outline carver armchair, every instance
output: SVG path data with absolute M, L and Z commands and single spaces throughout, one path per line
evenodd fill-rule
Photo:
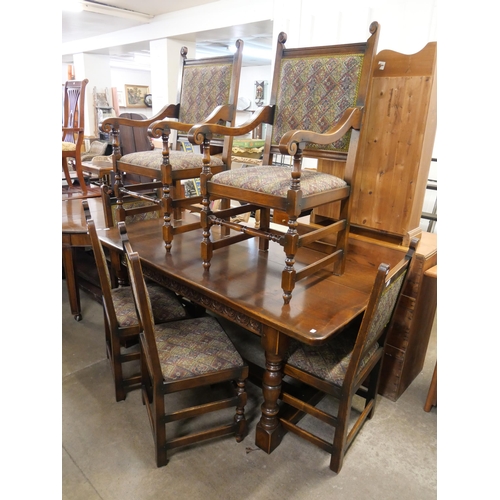
M 371 36 L 366 42 L 350 44 L 289 49 L 285 48 L 286 34 L 282 33 L 278 37 L 270 104 L 261 108 L 250 120 L 238 127 L 226 127 L 214 124 L 199 124 L 190 129 L 189 138 L 195 144 L 202 144 L 204 153 L 204 166 L 201 176 L 202 207 L 201 220 L 203 231 L 201 254 L 205 270 L 209 270 L 214 250 L 251 237 L 258 237 L 260 250 L 268 250 L 269 241 L 280 243 L 285 253 L 285 267 L 282 274 L 283 299 L 286 305 L 290 302 L 296 281 L 325 268 L 339 275 L 344 271 L 349 224 L 349 205 L 350 187 L 355 173 L 357 144 L 380 28 L 375 21 L 370 27 Z M 233 137 L 245 134 L 262 124 L 267 124 L 267 129 L 262 166 L 215 173 L 211 167 L 210 144 L 216 134 Z M 307 211 L 336 201 L 340 202 L 338 219 L 325 227 L 310 225 L 299 227 L 298 218 Z M 342 164 L 343 175 L 338 177 L 302 167 L 302 157 L 329 159 Z M 317 261 L 299 270 L 295 269 L 295 255 L 301 246 L 309 246 L 318 250 L 320 256 Z M 247 212 L 261 210 L 259 229 L 232 222 L 231 217 Z M 244 205 L 215 212 L 211 209 L 211 201 L 220 198 L 239 200 Z M 286 232 L 271 226 L 271 213 L 284 212 L 288 228 Z M 212 236 L 211 229 L 215 224 L 237 231 L 230 236 L 217 239 Z M 273 154 L 281 154 L 293 157 L 293 168 L 273 164 Z
M 201 197 L 184 198 L 182 181 L 199 178 L 202 167 L 202 154 L 178 150 L 177 138 L 182 139 L 194 124 L 206 121 L 215 123 L 221 120 L 225 124 L 234 125 L 242 56 L 243 43 L 240 39 L 236 43 L 236 51 L 233 55 L 203 59 L 187 59 L 187 48 L 183 47 L 181 51 L 181 62 L 177 102 L 166 106 L 155 116 L 147 120 L 136 120 L 117 118 L 109 118 L 103 122 L 102 129 L 111 134 L 113 147 L 113 161 L 115 176 L 114 188 L 119 204 L 118 215 L 121 220 L 125 220 L 124 209 L 120 206 L 122 197 L 128 195 L 140 197 L 137 188 L 131 192 L 123 178 L 123 173 L 138 175 L 156 181 L 162 192 L 162 196 L 153 201 L 161 205 L 164 220 L 163 233 L 166 249 L 170 252 L 174 234 L 200 228 L 199 216 L 193 217 L 187 222 L 182 221 L 183 209 L 199 210 L 197 206 Z M 149 128 L 151 136 L 162 139 L 163 149 L 122 155 L 120 148 L 120 130 L 122 126 Z M 212 159 L 212 167 L 216 173 L 230 168 L 232 138 L 215 140 L 211 146 L 211 153 L 217 153 Z

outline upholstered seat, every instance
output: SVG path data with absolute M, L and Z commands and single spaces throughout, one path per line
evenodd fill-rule
M 167 294 L 165 288 L 153 283 L 148 283 L 148 290 L 150 297 L 153 313 L 155 323 L 162 323 L 186 317 L 186 312 L 177 296 L 169 292 Z M 111 295 L 116 314 L 117 323 L 120 328 L 135 326 L 139 324 L 132 293 L 130 286 L 122 286 L 118 288 L 111 289 Z
M 62 141 L 62 151 L 76 151 L 76 144 L 71 142 Z
M 216 319 L 212 317 L 201 317 L 155 326 L 155 337 L 162 373 L 166 382 L 179 380 L 191 377 L 212 374 L 221 370 L 242 369 L 245 365 L 243 360 Z
M 153 150 L 149 151 L 137 152 L 128 154 L 121 157 L 121 161 L 129 165 L 133 165 L 139 168 L 144 168 L 157 171 L 157 178 L 161 178 L 161 173 L 163 162 L 162 150 Z M 171 167 L 173 171 L 180 170 L 184 170 L 192 168 L 201 169 L 203 164 L 202 161 L 204 155 L 181 151 L 171 151 L 169 154 Z M 223 166 L 224 164 L 220 156 L 214 154 L 213 161 L 213 166 Z
M 275 166 L 254 166 L 256 167 L 246 168 L 222 172 L 213 176 L 211 182 L 215 184 L 237 187 L 247 190 L 281 197 L 286 196 L 290 186 L 290 180 L 291 170 L 289 167 Z M 315 171 L 303 170 L 301 177 L 301 189 L 304 196 L 347 186 L 346 181 L 335 176 L 324 174 Z

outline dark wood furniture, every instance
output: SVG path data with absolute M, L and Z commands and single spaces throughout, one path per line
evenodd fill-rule
M 437 406 L 437 364 L 436 362 L 428 393 L 424 406 L 424 411 L 430 412 L 433 407 Z
M 97 233 L 95 222 L 92 220 L 87 200 L 83 200 L 82 204 L 86 219 L 88 231 L 98 272 L 102 296 L 106 350 L 111 367 L 113 377 L 116 401 L 124 400 L 127 392 L 134 388 L 139 387 L 141 378 L 138 370 L 125 375 L 124 366 L 128 363 L 139 360 L 140 356 L 138 344 L 139 339 L 138 335 L 142 329 L 137 315 L 132 291 L 130 286 L 120 286 L 113 289 L 107 259 Z M 147 292 L 149 296 L 155 323 L 164 323 L 185 318 L 187 314 L 185 309 L 177 295 L 161 286 L 153 283 L 148 286 Z
M 282 287 L 284 304 L 290 303 L 295 283 L 325 268 L 340 276 L 344 271 L 349 228 L 350 186 L 358 163 L 356 152 L 365 103 L 369 90 L 380 28 L 374 21 L 370 27 L 371 36 L 364 43 L 285 49 L 286 33 L 280 33 L 277 44 L 270 104 L 259 109 L 252 118 L 239 127 L 226 127 L 215 124 L 195 125 L 188 135 L 193 143 L 202 144 L 205 154 L 203 171 L 200 177 L 203 200 L 201 218 L 203 230 L 201 253 L 204 269 L 210 269 L 213 251 L 248 238 L 259 237 L 261 250 L 268 250 L 269 241 L 279 243 L 284 249 L 285 265 L 282 271 Z M 246 134 L 262 123 L 268 124 L 262 166 L 215 173 L 211 167 L 210 147 L 212 136 L 234 137 Z M 335 201 L 340 205 L 339 216 L 330 224 L 299 227 L 298 219 L 302 213 Z M 346 164 L 343 175 L 337 176 L 302 168 L 302 157 L 334 159 L 341 157 Z M 297 250 L 305 245 L 315 249 L 319 256 L 309 266 L 297 270 L 294 264 Z M 260 225 L 258 230 L 230 220 L 234 215 L 260 210 Z M 211 201 L 220 198 L 227 198 L 245 203 L 238 207 L 214 212 L 210 205 Z M 288 231 L 280 231 L 270 226 L 272 210 L 286 213 Z M 235 230 L 237 234 L 218 240 L 212 238 L 211 229 L 215 224 Z M 293 157 L 293 168 L 272 165 L 272 155 L 279 153 Z
M 262 415 L 256 430 L 256 444 L 268 453 L 277 447 L 284 433 L 278 419 L 279 408 L 278 399 L 281 388 L 283 359 L 292 338 L 310 345 L 319 345 L 327 341 L 364 312 L 379 263 L 384 262 L 391 266 L 396 265 L 407 251 L 390 246 L 377 246 L 377 253 L 368 251 L 355 240 L 349 244 L 344 275 L 337 276 L 323 270 L 300 281 L 295 288 L 293 308 L 283 304 L 281 293 L 282 250 L 272 245 L 268 252 L 259 252 L 257 239 L 250 239 L 220 249 L 218 258 L 212 262 L 213 272 L 205 273 L 199 263 L 199 232 L 193 231 L 179 235 L 175 250 L 167 254 L 164 249 L 161 220 L 150 220 L 129 226 L 128 233 L 133 248 L 139 253 L 144 275 L 169 288 L 185 298 L 234 322 L 261 337 L 261 344 L 265 353 L 265 369 L 263 377 L 263 394 Z M 101 242 L 113 251 L 122 251 L 122 244 L 116 228 L 98 231 Z M 306 248 L 299 248 L 295 262 L 299 269 L 314 260 L 315 252 Z
M 397 310 L 395 320 L 387 335 L 386 345 L 379 393 L 395 402 L 422 371 L 437 307 L 437 274 L 433 276 L 428 272 L 437 265 L 437 234 L 423 232 L 420 236 L 420 241 L 410 269 L 410 279 L 403 292 L 403 297 Z
M 431 411 L 432 407 L 437 405 L 437 361 L 436 361 L 427 396 L 424 406 L 424 410 L 427 412 Z M 430 280 L 431 284 L 435 284 L 437 281 L 437 265 L 429 269 L 424 273 L 424 279 Z
M 68 165 L 68 160 L 72 162 L 76 173 L 79 185 L 78 189 L 86 195 L 87 187 L 84 179 L 81 161 L 81 156 L 84 138 L 85 96 L 86 85 L 88 84 L 88 78 L 81 81 L 70 80 L 66 82 L 64 87 L 63 104 L 62 147 L 62 167 L 67 185 L 68 190 L 74 187 L 74 183 Z
M 120 222 L 119 227 L 127 262 L 133 293 L 143 330 L 140 334 L 141 378 L 142 397 L 146 407 L 154 438 L 157 467 L 166 466 L 168 450 L 231 434 L 235 435 L 237 443 L 242 441 L 248 431 L 244 411 L 247 400 L 245 381 L 248 377 L 248 367 L 217 320 L 211 316 L 187 319 L 160 325 L 154 323 L 151 311 L 152 298 L 150 288 L 146 286 L 138 254 L 132 249 L 124 223 Z M 213 423 L 207 428 L 207 423 L 202 430 L 190 428 L 192 422 L 202 415 L 224 409 L 236 406 L 236 412 L 231 421 Z M 170 408 L 168 394 L 202 388 L 201 392 L 181 409 Z M 183 420 L 184 428 L 167 439 L 166 424 Z M 221 391 L 221 383 L 230 384 L 229 390 Z
M 103 121 L 102 130 L 111 134 L 113 149 L 113 162 L 115 177 L 114 185 L 119 207 L 118 212 L 119 220 L 125 221 L 125 211 L 120 205 L 122 196 L 148 197 L 147 193 L 142 195 L 137 188 L 130 190 L 123 175 L 138 175 L 157 182 L 157 187 L 161 188 L 161 197 L 152 200 L 161 206 L 164 220 L 164 238 L 166 250 L 170 251 L 175 234 L 200 228 L 199 218 L 188 223 L 182 217 L 182 209 L 189 208 L 195 211 L 201 197 L 185 198 L 181 181 L 199 178 L 202 167 L 202 155 L 194 152 L 186 152 L 179 150 L 177 143 L 177 134 L 185 135 L 194 124 L 205 121 L 217 122 L 221 119 L 223 123 L 234 125 L 235 121 L 242 56 L 243 43 L 240 39 L 236 43 L 236 50 L 233 55 L 201 59 L 187 59 L 187 48 L 182 48 L 181 55 L 177 104 L 166 105 L 158 114 L 147 120 L 136 120 L 121 118 L 111 118 Z M 124 126 L 148 129 L 154 138 L 162 137 L 163 149 L 123 154 L 120 148 L 120 129 Z M 213 167 L 217 172 L 230 168 L 231 160 L 232 138 L 215 141 L 212 153 L 223 154 L 213 159 Z
M 304 396 L 304 389 L 292 392 L 285 388 L 293 384 L 284 384 L 280 399 L 297 410 L 294 414 L 279 419 L 285 428 L 331 454 L 330 469 L 337 473 L 341 470 L 345 454 L 366 421 L 374 415 L 386 334 L 402 291 L 416 244 L 415 240 L 406 256 L 393 268 L 385 264 L 379 266 L 367 307 L 360 325 L 353 324 L 330 341 L 321 346 L 310 346 L 302 343 L 292 351 L 284 366 L 284 374 L 319 391 L 312 402 Z M 325 439 L 317 433 L 310 432 L 299 422 L 304 415 L 309 415 L 334 428 L 333 439 Z M 333 411 L 328 406 L 321 410 L 317 405 L 324 397 L 336 399 L 337 405 Z M 363 399 L 361 411 L 357 402 L 355 396 Z

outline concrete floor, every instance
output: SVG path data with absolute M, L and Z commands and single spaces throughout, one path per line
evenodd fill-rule
M 260 389 L 248 383 L 249 400 L 246 409 L 250 434 L 239 444 L 230 436 L 171 452 L 168 465 L 158 469 L 154 462 L 153 442 L 146 411 L 141 402 L 139 391 L 130 392 L 124 402 L 115 403 L 110 369 L 105 355 L 102 307 L 85 293 L 81 294 L 83 320 L 76 322 L 70 312 L 65 281 L 62 280 L 62 498 L 66 500 L 133 500 L 153 499 L 204 500 L 240 500 L 246 498 L 261 500 L 275 498 L 315 500 L 336 499 L 424 500 L 437 498 L 437 408 L 426 414 L 423 408 L 436 359 L 436 330 L 434 326 L 423 371 L 396 403 L 380 396 L 374 418 L 366 423 L 346 456 L 341 472 L 337 475 L 328 469 L 329 457 L 325 452 L 289 433 L 270 456 L 254 446 L 255 427 L 260 416 Z M 249 350 L 255 336 L 249 333 L 239 346 L 243 350 L 248 340 Z M 261 356 L 260 350 L 250 355 Z

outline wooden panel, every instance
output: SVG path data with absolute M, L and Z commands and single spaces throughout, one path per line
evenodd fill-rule
M 437 235 L 424 232 L 411 265 L 409 278 L 401 299 L 395 314 L 395 321 L 387 335 L 382 373 L 379 388 L 379 393 L 394 401 L 398 399 L 415 378 L 422 371 L 437 306 Z
M 377 55 L 377 67 L 374 71 L 370 98 L 361 135 L 361 146 L 358 154 L 356 176 L 352 203 L 351 224 L 403 236 L 419 226 L 425 190 L 431 159 L 436 123 L 435 84 L 436 43 L 431 43 L 418 53 L 411 56 L 385 50 Z
M 391 335 L 387 342 L 392 347 L 405 351 L 408 345 L 412 321 L 414 317 L 415 305 L 415 299 L 402 294 L 399 306 L 395 312 L 395 323 L 390 333 Z
M 375 78 L 373 84 L 373 96 L 368 113 L 365 131 L 365 146 L 362 151 L 361 164 L 367 167 L 359 169 L 356 185 L 356 190 L 353 194 L 353 209 L 351 222 L 358 225 L 402 235 L 412 228 L 410 223 L 413 212 L 413 203 L 418 201 L 416 191 L 419 175 L 420 157 L 426 122 L 414 118 L 415 113 L 421 116 L 426 113 L 431 82 L 430 77 Z M 427 166 L 422 165 L 426 180 L 430 164 L 430 158 Z M 384 119 L 384 127 L 380 126 L 380 119 Z M 423 202 L 419 202 L 419 211 Z
M 356 161 L 351 197 L 351 231 L 366 235 L 366 231 L 378 233 L 380 238 L 396 238 L 391 240 L 407 246 L 411 235 L 419 232 L 420 220 L 436 131 L 436 60 L 437 44 L 433 41 L 416 54 L 407 55 L 388 50 L 382 51 L 376 56 L 376 65 L 372 78 L 372 86 L 367 100 Z M 336 207 L 332 204 L 313 211 L 311 220 L 320 223 L 321 217 L 336 218 Z M 336 174 L 337 167 L 326 161 L 318 161 L 318 170 Z
M 404 366 L 405 352 L 390 345 L 386 345 L 380 380 L 379 393 L 391 400 L 396 401 L 400 395 L 400 381 Z
M 345 162 L 339 161 L 333 161 L 322 159 L 318 159 L 318 171 L 327 173 L 344 179 L 345 169 Z M 340 202 L 334 202 L 314 209 L 314 213 L 311 219 L 314 223 L 316 216 L 320 216 L 335 220 L 339 218 L 340 208 Z

